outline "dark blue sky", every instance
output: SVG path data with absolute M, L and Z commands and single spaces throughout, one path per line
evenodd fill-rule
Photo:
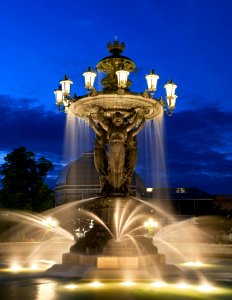
M 167 181 L 171 187 L 176 186 L 197 187 L 209 193 L 232 193 L 232 98 L 231 93 L 232 47 L 231 20 L 232 0 L 164 0 L 123 1 L 111 2 L 102 0 L 98 1 L 70 1 L 66 2 L 57 0 L 23 1 L 12 0 L 1 3 L 0 20 L 0 104 L 1 117 L 0 146 L 0 163 L 7 153 L 22 145 L 40 155 L 44 155 L 55 163 L 56 169 L 49 182 L 54 183 L 54 179 L 64 162 L 63 151 L 64 147 L 65 115 L 57 112 L 53 91 L 66 72 L 74 82 L 73 91 L 80 95 L 85 93 L 82 73 L 90 66 L 95 67 L 99 60 L 107 55 L 106 44 L 117 36 L 119 40 L 126 43 L 125 55 L 134 60 L 138 69 L 137 74 L 131 74 L 130 78 L 133 82 L 132 91 L 143 91 L 146 87 L 145 76 L 153 67 L 160 77 L 156 97 L 164 95 L 163 85 L 171 78 L 178 84 L 178 99 L 175 114 L 172 118 L 165 117 L 165 139 L 168 176 Z M 152 171 L 140 155 L 138 168 L 148 185 L 152 184 L 149 180 Z

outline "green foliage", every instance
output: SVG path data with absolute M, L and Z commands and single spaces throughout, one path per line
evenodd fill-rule
M 49 171 L 53 169 L 53 166 L 51 162 L 42 157 L 36 160 L 34 153 L 29 151 L 24 147 L 20 147 L 15 149 L 4 158 L 5 162 L 1 167 L 0 173 L 3 177 L 2 182 L 3 187 L 0 193 L 0 207 L 5 208 L 35 211 L 40 212 L 54 206 L 54 193 L 44 182 Z

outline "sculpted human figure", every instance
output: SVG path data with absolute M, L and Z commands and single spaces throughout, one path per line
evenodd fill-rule
M 108 184 L 107 175 L 108 166 L 106 150 L 107 150 L 107 133 L 98 122 L 96 125 L 91 115 L 89 117 L 89 123 L 95 132 L 96 134 L 94 146 L 94 161 L 96 169 L 99 175 L 101 188 L 101 193 L 105 193 Z
M 108 182 L 112 185 L 114 189 L 118 190 L 122 187 L 125 182 L 125 160 L 126 152 L 125 145 L 128 137 L 128 133 L 135 127 L 140 117 L 139 114 L 134 117 L 131 123 L 124 120 L 123 114 L 119 112 L 115 112 L 112 117 L 110 123 L 106 122 L 104 117 L 103 110 L 99 110 L 97 117 L 99 122 L 102 127 L 107 133 L 107 139 L 109 144 L 108 161 Z
M 130 185 L 131 181 L 131 178 L 136 165 L 137 159 L 137 137 L 136 139 L 137 134 L 141 131 L 144 126 L 145 122 L 145 120 L 144 116 L 141 116 L 138 126 L 134 129 L 129 132 L 127 138 L 125 147 L 126 151 L 125 160 L 125 184 L 126 186 Z

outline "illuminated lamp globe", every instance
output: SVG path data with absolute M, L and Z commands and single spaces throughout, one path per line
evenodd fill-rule
M 116 73 L 118 81 L 118 87 L 121 88 L 126 88 L 127 84 L 127 79 L 129 75 L 129 72 L 124 70 L 118 70 L 120 71 L 116 71 Z
M 63 93 L 60 85 L 57 90 L 54 90 L 55 97 L 56 101 L 56 104 L 59 106 L 61 106 L 63 102 Z
M 149 92 L 154 93 L 156 90 L 157 84 L 157 80 L 158 82 L 159 76 L 153 72 L 155 71 L 153 70 L 151 70 L 150 74 L 146 75 L 145 77 L 147 81 L 148 89 Z
M 63 94 L 66 95 L 70 95 L 71 85 L 74 83 L 67 77 L 69 76 L 65 75 L 64 79 L 60 81 L 61 86 Z
M 164 87 L 166 90 L 166 97 L 169 109 L 171 110 L 175 109 L 176 101 L 177 96 L 175 95 L 175 91 L 177 87 L 177 85 L 172 82 L 174 81 L 170 80 L 167 84 L 164 85 Z
M 88 67 L 88 70 L 85 72 L 83 74 L 85 81 L 85 88 L 89 89 L 88 90 L 93 88 L 94 82 L 96 75 L 96 74 L 94 71 L 93 73 L 91 67 Z

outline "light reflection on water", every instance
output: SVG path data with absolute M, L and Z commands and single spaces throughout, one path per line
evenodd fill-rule
M 43 283 L 38 285 L 37 287 L 38 289 L 37 293 L 37 297 L 36 300 L 56 300 L 56 292 L 57 282 L 47 281 Z
M 123 299 L 163 299 L 161 300 L 170 299 L 175 299 L 185 300 L 192 299 L 205 300 L 207 293 L 211 300 L 226 299 L 231 299 L 232 291 L 227 289 L 222 288 L 200 289 L 199 285 L 181 284 L 167 283 L 157 284 L 159 283 L 141 281 L 139 282 L 117 282 L 98 282 L 97 289 L 96 288 L 96 284 L 90 284 L 90 282 L 82 282 L 75 280 L 71 282 L 66 280 L 36 279 L 20 279 L 16 281 L 0 282 L 0 300 L 54 300 L 89 299 L 102 300 L 107 299 L 116 300 L 121 295 Z
M 23 279 L 21 278 L 6 280 L 0 277 L 0 299 L 3 300 L 58 300 L 57 293 L 57 281 L 38 279 Z

